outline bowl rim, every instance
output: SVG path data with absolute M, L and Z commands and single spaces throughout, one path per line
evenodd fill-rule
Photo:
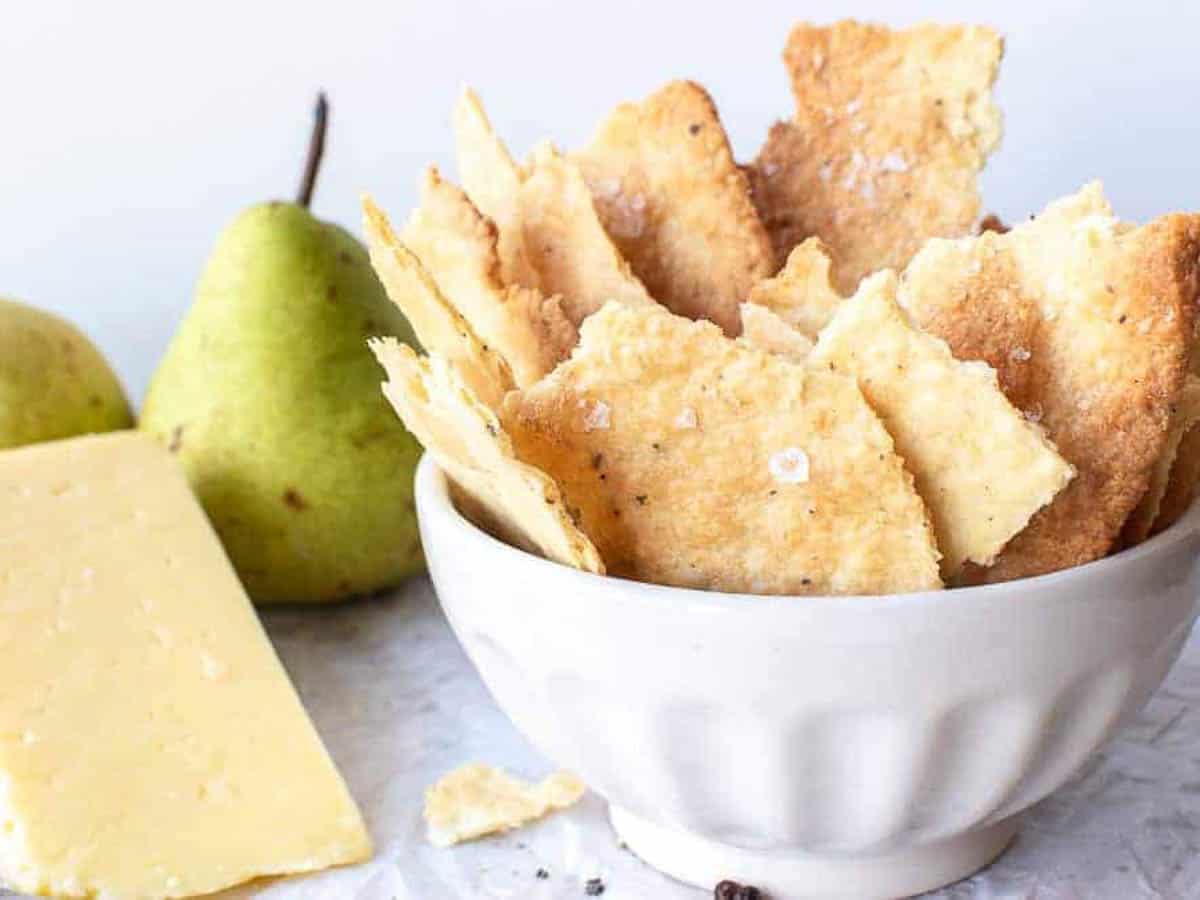
M 448 475 L 426 450 L 419 461 L 414 480 L 414 490 L 419 519 L 432 512 L 463 538 L 492 552 L 510 556 L 516 564 L 544 570 L 547 574 L 598 585 L 605 584 L 628 595 L 642 594 L 648 597 L 668 597 L 675 603 L 685 600 L 700 605 L 746 609 L 781 608 L 808 609 L 818 605 L 834 605 L 841 609 L 868 610 L 881 607 L 925 606 L 941 602 L 976 602 L 1012 591 L 1016 584 L 1027 590 L 1052 589 L 1072 580 L 1092 576 L 1100 576 L 1114 568 L 1119 569 L 1147 556 L 1163 552 L 1200 531 L 1200 503 L 1194 502 L 1183 516 L 1164 531 L 1132 547 L 1096 560 L 1053 572 L 1004 582 L 956 588 L 873 595 L 801 595 L 740 593 L 659 584 L 577 569 L 512 545 L 490 534 L 461 513 L 450 496 Z

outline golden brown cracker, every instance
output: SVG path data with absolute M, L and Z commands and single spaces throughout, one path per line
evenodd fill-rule
M 1178 521 L 1188 510 L 1195 498 L 1200 480 L 1200 423 L 1189 429 L 1180 440 L 1170 472 L 1167 485 L 1159 504 L 1157 515 L 1151 530 L 1151 535 L 1159 533 Z
M 496 768 L 480 764 L 468 764 L 448 773 L 426 791 L 424 814 L 431 843 L 440 848 L 492 834 L 510 831 L 540 818 L 553 811 L 564 809 L 576 803 L 587 789 L 575 776 L 563 771 L 557 772 L 537 784 L 528 784 Z
M 401 239 L 433 277 L 443 295 L 471 325 L 477 335 L 507 360 L 518 388 L 533 383 L 566 356 L 577 340 L 577 331 L 561 310 L 559 297 L 545 298 L 538 289 L 503 284 L 495 224 L 481 215 L 461 189 L 443 180 L 435 167 L 427 172 L 421 191 L 421 201 L 402 230 Z
M 901 301 L 923 327 L 946 339 L 959 359 L 979 358 L 979 347 L 961 337 L 979 334 L 978 324 L 958 328 L 956 316 L 972 316 L 998 329 L 1015 322 L 1010 334 L 992 333 L 988 351 L 1005 357 L 1012 372 L 1007 380 L 1023 395 L 1008 398 L 1044 427 L 1062 456 L 1076 467 L 1077 478 L 1010 543 L 993 566 L 977 575 L 982 580 L 999 581 L 1057 570 L 1099 558 L 1111 548 L 1123 523 L 1146 491 L 1152 467 L 1166 444 L 1171 412 L 1183 386 L 1197 298 L 1200 254 L 1200 218 L 1173 214 L 1138 229 L 1115 220 L 1098 184 L 1051 205 L 1039 217 L 1002 235 L 993 233 L 957 241 L 933 241 L 909 265 Z M 963 290 L 970 293 L 972 303 L 963 304 Z
M 901 31 L 847 20 L 824 28 L 802 22 L 792 30 L 784 55 L 796 103 L 794 119 L 776 124 L 754 163 L 753 195 L 781 263 L 791 248 L 812 234 L 822 237 L 836 253 L 835 284 L 844 295 L 852 292 L 862 277 L 881 268 L 902 268 L 928 238 L 971 234 L 981 209 L 976 177 L 1001 137 L 1001 116 L 989 95 L 1003 51 L 1003 39 L 990 28 L 925 24 Z
M 759 281 L 750 291 L 749 302 L 769 309 L 809 338 L 814 338 L 833 316 L 844 299 L 831 284 L 831 270 L 832 262 L 827 246 L 818 238 L 809 238 L 792 249 L 783 268 L 773 277 Z
M 710 319 L 734 336 L 740 324 L 738 308 L 754 283 L 774 271 L 773 256 L 768 237 L 750 199 L 746 177 L 735 164 L 729 142 L 711 98 L 703 88 L 691 82 L 677 80 L 640 102 L 622 104 L 602 123 L 588 148 L 576 155 L 594 195 L 605 227 L 653 297 L 681 316 Z
M 576 163 L 564 157 L 547 141 L 536 146 L 526 167 L 517 165 L 492 127 L 477 95 L 468 90 L 461 96 L 454 115 L 459 168 L 467 195 L 496 225 L 503 283 L 539 290 L 545 295 L 558 295 L 567 319 L 575 326 L 610 299 L 633 305 L 648 305 L 655 302 L 605 230 L 589 189 Z
M 803 362 L 813 350 L 813 340 L 769 308 L 752 303 L 743 303 L 740 307 L 742 332 L 737 340 L 749 346 L 781 356 L 793 362 Z
M 363 198 L 364 226 L 371 262 L 389 297 L 404 313 L 424 348 L 448 358 L 473 393 L 490 409 L 496 409 L 504 395 L 515 386 L 512 372 L 504 358 L 482 342 L 470 324 L 442 294 L 437 284 L 413 253 L 397 237 L 386 216 L 368 196 Z
M 525 175 L 492 127 L 478 94 L 466 87 L 460 95 L 453 114 L 457 169 L 466 194 L 481 213 L 493 221 L 498 229 L 498 247 L 502 279 L 506 285 L 517 285 L 534 288 L 539 287 L 536 274 L 526 257 L 518 217 L 517 197 Z
M 602 225 L 590 191 L 576 164 L 559 153 L 551 144 L 544 142 L 533 151 L 518 197 L 518 216 L 526 254 L 543 290 L 561 295 L 565 312 L 572 322 L 578 323 L 610 300 L 633 306 L 656 305 Z
M 1152 533 L 1158 524 L 1163 501 L 1167 494 L 1171 479 L 1175 476 L 1179 450 L 1184 437 L 1200 419 L 1200 377 L 1188 373 L 1178 400 L 1172 412 L 1165 447 L 1152 468 L 1147 490 L 1124 524 L 1120 543 L 1124 546 L 1131 546 L 1141 542 Z M 1181 471 L 1186 471 L 1191 464 L 1186 458 L 1181 464 Z
M 913 260 L 902 276 L 902 286 L 898 299 L 917 319 L 923 329 L 946 340 L 958 359 L 984 361 L 998 373 L 1000 385 L 1008 400 L 1035 422 L 1041 419 L 1034 372 L 1025 355 L 1044 323 L 1039 305 L 1019 289 L 1020 276 L 1015 258 L 1005 250 L 996 235 L 988 231 L 975 240 L 931 240 Z M 937 283 L 931 298 L 925 297 L 929 285 Z M 920 290 L 906 289 L 910 282 Z
M 938 588 L 937 555 L 927 513 L 884 428 L 865 402 L 853 379 L 805 368 L 729 340 L 711 323 L 693 322 L 660 309 L 607 305 L 583 324 L 580 343 L 570 359 L 528 391 L 509 395 L 501 417 L 521 458 L 551 473 L 580 512 L 582 527 L 591 535 L 613 574 L 663 584 L 766 594 L 872 594 Z
M 998 386 L 996 372 L 984 363 L 956 361 L 945 342 L 914 327 L 896 302 L 897 278 L 890 270 L 867 277 L 826 326 L 807 362 L 812 366 L 854 376 L 873 410 L 882 419 L 932 516 L 942 560 L 943 577 L 953 581 L 967 561 L 987 566 L 1018 531 L 1069 482 L 1074 472 L 1039 430 L 1008 402 Z
M 424 358 L 394 339 L 374 339 L 369 345 L 388 375 L 382 389 L 404 423 L 459 488 L 486 511 L 503 538 L 523 548 L 542 553 L 548 559 L 594 573 L 603 573 L 605 567 L 593 543 L 578 529 L 554 480 L 540 469 L 517 459 L 511 442 L 491 408 L 474 393 L 454 364 L 436 353 Z

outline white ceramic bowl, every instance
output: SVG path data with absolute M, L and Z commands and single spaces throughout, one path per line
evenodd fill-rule
M 723 877 L 753 883 L 777 898 L 903 897 L 960 879 L 994 859 L 1013 837 L 1017 814 L 1059 787 L 1154 691 L 1177 656 L 1196 616 L 1200 571 L 1200 504 L 1170 530 L 1122 554 L 1070 570 L 1011 583 L 949 591 L 874 597 L 758 597 L 664 587 L 581 573 L 498 542 L 460 515 L 450 500 L 445 477 L 427 455 L 417 474 L 416 495 L 425 550 L 440 601 L 459 639 L 502 708 L 545 755 L 577 774 L 610 802 L 613 826 L 634 853 L 674 877 L 709 889 Z

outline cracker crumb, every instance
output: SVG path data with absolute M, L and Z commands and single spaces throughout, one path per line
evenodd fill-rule
M 802 449 L 795 447 L 789 447 L 772 455 L 768 462 L 768 468 L 773 478 L 780 483 L 791 484 L 806 483 L 809 479 L 810 469 L 808 456 Z
M 564 809 L 579 801 L 586 789 L 578 779 L 568 773 L 559 771 L 536 784 L 528 784 L 490 766 L 471 764 L 460 768 L 443 777 L 426 792 L 424 813 L 430 842 L 436 847 L 445 847 L 487 835 L 512 830 L 555 811 Z

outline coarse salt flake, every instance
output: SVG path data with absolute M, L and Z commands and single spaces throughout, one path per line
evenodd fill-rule
M 591 185 L 593 192 L 602 197 L 607 198 L 616 198 L 621 192 L 621 183 L 620 179 L 614 178 L 602 178 L 594 181 Z
M 808 456 L 802 449 L 795 447 L 790 447 L 772 454 L 768 462 L 768 468 L 773 478 L 778 482 L 788 484 L 806 483 L 809 479 L 810 468 Z
M 604 430 L 610 428 L 610 407 L 602 401 L 596 401 L 588 407 L 584 417 L 584 426 L 587 431 Z
M 887 154 L 878 161 L 878 169 L 882 172 L 904 173 L 908 171 L 909 165 L 903 156 L 895 150 Z
M 1027 349 L 1023 347 L 1017 347 L 1009 352 L 1010 359 L 1017 362 L 1023 362 L 1028 361 L 1031 357 L 1031 352 Z
M 695 429 L 698 425 L 698 419 L 696 411 L 690 407 L 684 407 L 675 418 L 674 423 L 677 428 L 684 429 Z

